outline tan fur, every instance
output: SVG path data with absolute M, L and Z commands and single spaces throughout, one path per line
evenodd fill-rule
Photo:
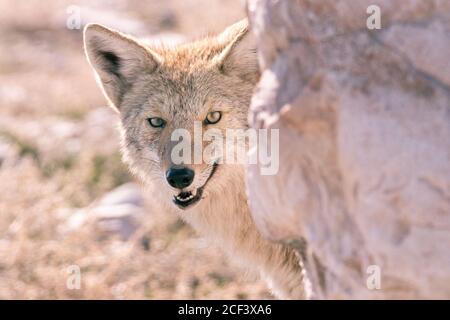
M 225 30 L 222 34 L 172 48 L 149 48 L 135 39 L 99 25 L 91 24 L 85 28 L 85 48 L 88 59 L 98 76 L 105 95 L 120 115 L 124 158 L 132 171 L 153 187 L 155 200 L 161 203 L 167 210 L 178 214 L 201 234 L 215 242 L 231 256 L 241 261 L 243 265 L 260 273 L 271 285 L 278 298 L 307 298 L 304 288 L 304 275 L 298 258 L 290 248 L 280 244 L 275 244 L 263 238 L 254 225 L 247 204 L 244 180 L 244 166 L 236 164 L 221 164 L 210 178 L 212 166 L 206 163 L 189 165 L 196 173 L 191 189 L 201 187 L 207 182 L 202 199 L 193 209 L 181 210 L 172 203 L 172 198 L 177 192 L 166 182 L 164 173 L 171 165 L 170 152 L 174 144 L 170 139 L 171 132 L 177 128 L 184 128 L 192 133 L 194 120 L 202 121 L 209 111 L 222 111 L 222 121 L 212 126 L 225 132 L 226 128 L 247 128 L 247 113 L 253 89 L 259 77 L 256 51 L 247 21 L 243 20 Z M 166 128 L 158 130 L 149 126 L 146 119 L 150 117 L 161 117 L 167 121 Z

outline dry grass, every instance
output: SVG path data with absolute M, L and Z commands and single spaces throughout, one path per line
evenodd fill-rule
M 131 26 L 136 33 L 153 35 L 162 32 L 177 32 L 189 37 L 195 37 L 207 31 L 218 31 L 244 15 L 242 4 L 238 1 L 207 0 L 133 1 L 97 1 L 91 6 L 88 1 L 55 1 L 49 2 L 0 0 L 0 299 L 7 299 L 72 299 L 92 299 L 235 298 L 271 298 L 263 283 L 241 274 L 242 270 L 232 267 L 217 249 L 208 245 L 175 217 L 157 210 L 149 194 L 145 194 L 146 215 L 140 221 L 141 226 L 127 242 L 113 236 L 101 236 L 93 223 L 69 231 L 62 228 L 68 217 L 64 212 L 87 206 L 102 195 L 124 183 L 133 180 L 122 163 L 118 149 L 115 115 L 105 104 L 83 55 L 81 30 L 68 30 L 65 26 L 68 4 L 80 5 L 83 22 L 98 20 L 102 22 Z M 67 269 L 71 264 L 81 267 L 81 290 L 69 290 L 66 285 L 68 277 Z

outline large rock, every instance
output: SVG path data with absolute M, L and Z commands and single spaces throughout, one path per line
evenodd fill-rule
M 266 236 L 276 241 L 290 242 L 302 251 L 315 298 L 450 298 L 450 1 L 402 1 L 344 0 L 288 1 L 250 0 L 248 5 L 251 24 L 257 39 L 262 77 L 252 101 L 250 119 L 253 128 L 280 128 L 280 168 L 278 174 L 269 176 L 260 175 L 258 166 L 249 166 L 248 189 L 252 213 L 258 226 Z M 382 26 L 381 30 L 369 30 L 366 25 L 368 6 L 378 4 L 381 8 Z

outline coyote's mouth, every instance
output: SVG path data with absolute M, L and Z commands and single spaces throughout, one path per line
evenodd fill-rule
M 211 178 L 215 172 L 218 166 L 218 163 L 214 163 L 210 174 L 206 181 L 203 185 L 204 186 L 200 187 L 193 191 L 183 191 L 181 192 L 173 198 L 173 203 L 179 207 L 181 209 L 187 209 L 188 207 L 192 207 L 195 204 L 199 202 L 202 197 L 203 191 L 207 183 Z

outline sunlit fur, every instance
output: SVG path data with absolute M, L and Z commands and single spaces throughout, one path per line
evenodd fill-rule
M 247 22 L 243 20 L 225 30 L 222 34 L 172 48 L 149 48 L 133 38 L 95 24 L 88 25 L 85 30 L 85 48 L 88 59 L 98 76 L 99 82 L 112 106 L 118 111 L 121 119 L 121 128 L 124 159 L 134 173 L 147 183 L 156 201 L 162 205 L 168 213 L 173 212 L 189 223 L 202 235 L 214 242 L 246 267 L 260 273 L 271 286 L 275 294 L 281 298 L 307 298 L 304 287 L 304 275 L 298 258 L 292 250 L 285 246 L 271 242 L 262 237 L 253 223 L 247 204 L 244 179 L 245 166 L 236 164 L 221 164 L 204 188 L 203 199 L 192 208 L 181 210 L 172 203 L 173 196 L 179 192 L 168 185 L 164 174 L 172 164 L 170 153 L 175 143 L 170 140 L 172 130 L 183 127 L 192 133 L 194 120 L 203 121 L 209 111 L 222 111 L 222 119 L 216 124 L 203 126 L 205 130 L 212 127 L 223 131 L 227 128 L 247 128 L 247 114 L 253 89 L 259 78 L 259 72 L 255 47 Z M 193 184 L 187 188 L 190 192 L 204 185 L 211 174 L 212 166 L 204 163 L 189 166 L 196 172 Z M 146 119 L 151 117 L 162 117 L 168 124 L 163 128 L 151 128 Z

